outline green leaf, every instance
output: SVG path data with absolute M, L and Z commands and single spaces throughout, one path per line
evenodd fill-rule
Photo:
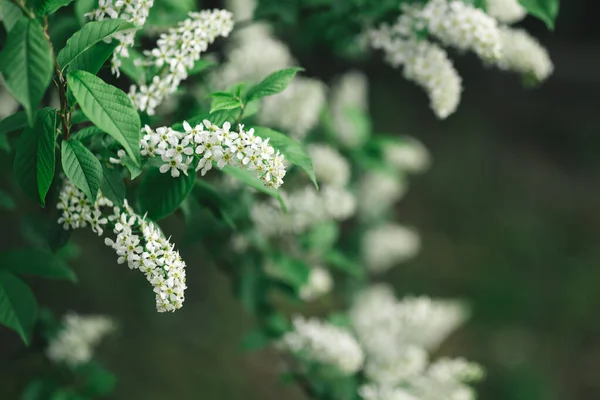
M 85 14 L 90 12 L 94 10 L 94 9 L 98 7 L 98 0 L 76 0 L 74 9 L 77 19 L 82 27 L 86 23 L 86 19 Z
M 142 172 L 144 166 L 146 162 L 147 161 L 143 160 L 141 166 L 140 164 L 136 164 L 128 155 L 125 155 L 125 156 L 121 158 L 121 163 L 126 167 L 130 174 L 130 179 L 133 180 L 139 176 Z
M 285 256 L 281 256 L 272 265 L 274 272 L 280 280 L 288 284 L 297 290 L 298 290 L 308 282 L 311 268 L 303 261 Z
M 40 249 L 21 249 L 19 250 L 13 250 L 0 253 L 0 271 L 2 270 L 17 274 L 22 274 L 51 279 L 62 279 L 76 282 L 77 279 L 74 273 L 62 260 L 51 253 Z
M 18 6 L 7 0 L 0 1 L 0 12 L 2 17 L 2 21 L 4 25 L 7 32 L 10 32 L 16 23 L 23 15 L 22 11 L 20 10 Z
M 98 159 L 79 141 L 73 139 L 68 141 L 63 141 L 61 155 L 63 169 L 67 178 L 77 187 L 94 203 L 103 178 L 102 167 Z
M 45 16 L 50 15 L 54 13 L 59 9 L 63 7 L 67 6 L 74 0 L 46 0 L 40 5 L 36 11 L 39 16 Z
M 53 71 L 53 63 L 50 45 L 39 22 L 22 17 L 14 26 L 10 32 L 4 49 L 0 55 L 0 68 L 3 74 L 6 86 L 16 99 L 25 109 L 30 125 L 33 124 L 35 110 L 40 102 L 51 80 Z
M 269 143 L 274 147 L 276 151 L 279 150 L 284 155 L 286 160 L 298 166 L 305 171 L 317 189 L 318 187 L 311 158 L 308 155 L 302 145 L 289 137 L 281 133 L 268 128 L 260 127 L 254 127 L 256 135 L 264 139 L 269 139 Z
M 124 182 L 120 173 L 117 169 L 108 167 L 104 165 L 102 166 L 103 174 L 103 181 L 101 187 L 102 194 L 112 201 L 116 206 L 121 207 L 123 206 L 124 201 L 126 194 L 126 190 Z
M 78 369 L 78 375 L 82 376 L 83 382 L 82 388 L 81 390 L 83 395 L 87 398 L 95 398 L 110 395 L 114 389 L 117 380 L 115 375 L 96 362 L 92 361 L 84 365 Z
M 528 12 L 530 14 L 542 20 L 547 26 L 549 30 L 554 30 L 555 21 L 559 11 L 560 6 L 559 4 L 559 0 L 519 0 L 519 2 Z
M 105 133 L 102 130 L 95 126 L 88 126 L 76 132 L 71 134 L 71 139 L 76 139 L 83 143 L 84 142 L 98 135 L 101 135 Z
M 266 347 L 270 344 L 272 340 L 267 334 L 260 330 L 256 329 L 245 334 L 242 339 L 241 346 L 242 350 L 247 351 L 254 351 L 259 350 Z
M 110 38 L 116 33 L 124 31 L 136 29 L 136 26 L 132 24 L 119 19 L 108 19 L 100 21 L 94 21 L 86 23 L 80 30 L 76 32 L 68 39 L 65 47 L 58 53 L 57 62 L 62 72 L 69 64 L 74 63 L 70 68 L 71 71 L 81 69 L 90 68 L 91 66 L 96 67 L 90 55 L 86 56 L 86 53 L 96 45 L 102 43 L 105 45 L 104 40 Z
M 324 222 L 315 226 L 303 235 L 302 242 L 307 250 L 312 254 L 323 254 L 332 249 L 339 236 L 339 227 L 337 223 L 329 221 L 331 222 Z
M 233 94 L 226 92 L 217 92 L 211 94 L 212 100 L 210 113 L 221 110 L 228 110 L 240 108 L 243 106 L 239 98 L 235 98 Z
M 266 187 L 262 181 L 254 175 L 251 171 L 226 165 L 222 170 L 225 173 L 244 183 L 253 188 L 269 195 L 273 197 L 278 200 L 281 206 L 284 211 L 286 210 L 286 206 L 284 201 L 280 193 L 277 189 Z
M 361 265 L 337 250 L 333 249 L 326 254 L 325 259 L 326 263 L 330 266 L 347 273 L 356 277 L 360 277 L 364 276 L 364 270 Z
M 7 117 L 0 121 L 0 134 L 8 133 L 17 130 L 26 126 L 27 124 L 27 115 L 22 111 L 13 114 Z
M 4 325 L 12 329 L 18 333 L 25 344 L 29 345 L 37 313 L 37 303 L 31 289 L 20 279 L 8 271 L 0 270 L 0 324 Z
M 72 92 L 84 113 L 97 127 L 110 135 L 122 145 L 135 164 L 139 166 L 140 126 L 140 119 L 128 96 L 121 90 L 105 83 L 99 78 L 85 71 L 72 71 L 67 76 L 67 80 Z
M 2 208 L 6 210 L 12 210 L 16 208 L 16 204 L 12 197 L 7 193 L 2 190 L 0 190 L 0 208 Z
M 118 44 L 118 43 L 115 39 L 109 43 L 102 42 L 97 44 L 75 59 L 69 66 L 69 70 L 73 71 L 76 70 L 80 70 L 89 72 L 93 74 L 97 74 L 108 59 L 112 55 Z
M 22 134 L 19 140 L 13 166 L 15 178 L 18 184 L 29 197 L 43 206 L 45 206 L 45 198 L 54 177 L 55 165 L 56 123 L 56 113 L 54 109 L 49 108 L 45 108 L 37 112 L 34 126 L 25 130 Z
M 209 68 L 216 66 L 216 63 L 212 61 L 204 59 L 198 59 L 194 64 L 193 68 L 189 71 L 188 70 L 188 75 L 191 76 L 196 75 L 204 71 Z
M 264 80 L 257 84 L 249 90 L 246 96 L 246 102 L 272 95 L 282 92 L 290 83 L 298 71 L 302 71 L 304 69 L 295 67 L 277 71 L 267 76 Z
M 172 177 L 169 172 L 163 174 L 157 169 L 150 169 L 141 181 L 138 191 L 138 202 L 141 214 L 148 213 L 148 217 L 153 220 L 158 220 L 167 216 L 176 210 L 190 193 L 194 186 L 196 175 L 193 169 L 189 171 L 187 176 L 183 174 L 176 178 Z

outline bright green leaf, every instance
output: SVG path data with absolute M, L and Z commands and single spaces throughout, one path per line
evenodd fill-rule
M 80 56 L 76 58 L 73 62 L 69 64 L 69 70 L 73 71 L 76 70 L 80 70 L 89 72 L 93 74 L 97 74 L 105 63 L 107 59 L 111 56 L 118 45 L 118 41 L 114 40 L 109 43 L 102 42 L 98 43 Z
M 279 150 L 284 155 L 286 160 L 298 166 L 305 171 L 315 186 L 318 187 L 311 158 L 308 155 L 302 145 L 289 137 L 281 133 L 268 128 L 260 127 L 255 127 L 255 131 L 256 135 L 264 139 L 269 139 L 269 143 L 273 146 L 276 151 Z
M 246 96 L 247 102 L 282 92 L 291 82 L 297 72 L 304 69 L 295 67 L 277 71 L 269 75 L 262 81 L 249 90 Z
M 141 181 L 138 191 L 138 203 L 142 214 L 147 212 L 150 219 L 157 220 L 166 217 L 177 209 L 189 194 L 194 186 L 196 175 L 193 169 L 189 171 L 187 176 L 183 174 L 175 178 L 168 172 L 163 174 L 157 169 L 150 169 Z
M 239 98 L 234 98 L 233 94 L 225 92 L 219 92 L 211 94 L 212 100 L 210 113 L 221 110 L 230 110 L 234 109 L 241 108 L 242 104 Z
M 51 15 L 61 8 L 69 5 L 73 0 L 44 0 L 41 4 L 36 11 L 38 15 L 43 16 Z
M 61 155 L 63 169 L 67 178 L 77 187 L 94 203 L 103 178 L 102 167 L 98 159 L 79 141 L 73 139 L 68 141 L 63 141 Z
M 30 125 L 33 123 L 35 111 L 43 96 L 51 80 L 53 71 L 53 64 L 51 48 L 42 27 L 38 21 L 22 17 L 14 26 L 10 32 L 5 46 L 0 56 L 0 68 L 4 77 L 6 86 L 16 99 L 24 106 Z
M 554 28 L 555 21 L 559 11 L 559 0 L 519 0 L 519 2 L 528 12 L 530 14 L 540 19 L 547 25 L 548 29 L 553 30 Z
M 212 61 L 204 59 L 200 59 L 195 62 L 193 67 L 188 73 L 188 75 L 192 76 L 200 73 L 206 70 L 215 66 L 216 66 L 216 63 Z
M 7 0 L 2 0 L 4 1 L 0 1 L 0 11 L 3 23 L 7 32 L 10 32 L 16 23 L 23 15 L 22 11 L 20 10 L 18 6 Z
M 45 108 L 37 112 L 34 126 L 26 129 L 21 135 L 18 144 L 13 166 L 15 178 L 18 184 L 28 196 L 43 206 L 45 205 L 45 198 L 54 177 L 55 165 L 56 121 L 56 113 L 54 109 L 49 108 Z
M 270 188 L 265 186 L 263 181 L 256 177 L 252 172 L 245 169 L 234 167 L 227 165 L 221 170 L 225 173 L 229 175 L 251 187 L 269 195 L 273 197 L 278 200 L 281 206 L 284 211 L 286 210 L 286 206 L 284 201 L 280 193 L 277 189 Z
M 115 168 L 110 168 L 104 165 L 102 166 L 103 172 L 103 181 L 101 187 L 102 194 L 110 200 L 117 206 L 122 207 L 126 194 L 126 190 L 124 182 L 122 177 L 119 171 Z
M 51 279 L 64 279 L 74 282 L 78 281 L 73 271 L 59 258 L 50 252 L 39 249 L 21 249 L 19 250 L 13 250 L 0 253 L 0 270 L 8 271 L 17 274 L 29 275 Z
M 72 70 L 91 68 L 97 68 L 91 56 L 86 56 L 86 53 L 96 45 L 103 43 L 107 47 L 103 40 L 110 38 L 116 33 L 136 29 L 135 25 L 118 19 L 107 19 L 100 21 L 94 21 L 86 23 L 80 30 L 76 32 L 68 39 L 65 47 L 58 53 L 57 62 L 62 71 L 73 62 L 75 64 L 69 68 Z
M 120 143 L 135 164 L 139 166 L 140 126 L 140 119 L 128 96 L 121 90 L 105 83 L 99 78 L 85 71 L 72 71 L 67 76 L 67 82 L 85 115 L 99 128 L 110 135 Z
M 0 324 L 4 325 L 12 329 L 18 333 L 25 344 L 29 345 L 37 314 L 37 303 L 31 290 L 27 284 L 8 271 L 0 270 Z

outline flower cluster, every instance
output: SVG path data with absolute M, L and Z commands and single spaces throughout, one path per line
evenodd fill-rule
M 63 363 L 72 368 L 87 363 L 92 359 L 93 353 L 93 349 L 105 335 L 111 332 L 115 329 L 115 324 L 110 318 L 103 316 L 83 316 L 73 313 L 69 313 L 63 317 L 62 328 L 58 334 L 51 340 L 46 350 L 47 357 L 54 363 Z
M 402 198 L 408 189 L 405 180 L 401 177 L 382 171 L 370 171 L 363 175 L 358 182 L 358 191 L 357 195 L 359 216 L 364 219 L 369 219 L 378 217 L 388 211 L 393 204 Z
M 321 184 L 332 185 L 336 187 L 343 187 L 347 185 L 350 179 L 350 166 L 347 160 L 336 150 L 328 145 L 315 143 L 308 146 L 307 151 L 312 161 L 317 181 Z
M 63 212 L 58 222 L 62 224 L 64 229 L 72 229 L 85 227 L 89 224 L 98 235 L 103 235 L 103 226 L 108 225 L 112 226 L 116 239 L 105 238 L 105 243 L 116 251 L 119 264 L 127 263 L 130 269 L 138 269 L 145 274 L 146 279 L 153 285 L 156 296 L 156 307 L 159 312 L 173 311 L 182 307 L 186 285 L 185 263 L 168 239 L 163 235 L 158 226 L 135 213 L 125 200 L 123 208 L 115 206 L 99 192 L 96 202 L 92 204 L 88 198 L 69 181 L 65 179 L 65 183 L 60 193 L 57 208 Z
M 138 89 L 134 84 L 130 89 L 129 95 L 133 102 L 140 111 L 145 111 L 150 115 L 154 114 L 156 108 L 166 96 L 176 91 L 180 83 L 187 78 L 188 72 L 200 58 L 201 53 L 205 52 L 210 44 L 214 42 L 218 36 L 227 37 L 233 28 L 232 14 L 224 10 L 206 11 L 198 12 L 189 12 L 189 18 L 180 23 L 174 28 L 170 28 L 168 32 L 161 35 L 157 42 L 157 48 L 150 51 L 145 51 L 146 59 L 142 64 L 152 66 L 163 72 L 158 75 L 154 76 L 150 85 L 141 85 Z
M 205 175 L 215 164 L 219 169 L 228 165 L 241 167 L 253 172 L 269 187 L 277 188 L 282 184 L 285 173 L 284 156 L 274 149 L 269 143 L 269 139 L 264 140 L 254 134 L 254 129 L 244 130 L 243 125 L 239 125 L 237 131 L 232 131 L 230 122 L 226 122 L 220 127 L 204 119 L 202 124 L 191 126 L 187 121 L 183 122 L 184 133 L 168 127 L 162 127 L 152 130 L 147 124 L 142 130 L 144 134 L 141 141 L 141 155 L 147 157 L 160 157 L 162 164 L 159 169 L 161 173 L 170 172 L 174 178 L 183 173 L 187 175 L 190 166 L 196 156 L 200 158 L 196 170 L 201 170 L 201 174 Z
M 361 131 L 361 126 L 349 117 L 348 113 L 356 111 L 366 113 L 368 109 L 367 99 L 368 83 L 365 75 L 356 71 L 352 71 L 343 75 L 333 86 L 331 92 L 331 109 L 333 129 L 333 133 L 340 143 L 342 145 L 347 148 L 356 148 L 361 146 L 367 138 L 366 132 Z
M 314 318 L 308 319 L 301 317 L 295 317 L 293 320 L 294 330 L 288 333 L 281 339 L 280 347 L 297 355 L 308 360 L 336 367 L 342 372 L 347 374 L 351 374 L 357 372 L 362 367 L 364 359 L 364 353 L 354 337 L 346 330 L 328 323 L 322 322 Z
M 421 142 L 414 138 L 407 136 L 401 136 L 400 142 L 388 143 L 383 149 L 383 156 L 386 163 L 395 168 L 400 172 L 405 173 L 420 173 L 428 169 L 431 162 L 429 152 Z
M 442 48 L 435 44 L 424 40 L 398 38 L 393 36 L 391 28 L 385 26 L 370 32 L 371 44 L 375 49 L 381 49 L 385 52 L 387 61 L 394 67 L 404 66 L 403 74 L 406 79 L 413 81 L 423 87 L 428 93 L 432 109 L 438 118 L 444 119 L 456 111 L 461 98 L 462 86 L 462 81 L 447 54 Z
M 296 77 L 292 83 L 282 92 L 276 95 L 267 97 L 264 100 L 258 115 L 259 122 L 264 125 L 271 126 L 281 129 L 287 132 L 296 139 L 303 139 L 308 133 L 318 123 L 321 111 L 326 101 L 326 87 L 321 81 L 314 79 L 302 77 Z
M 90 18 L 99 21 L 109 18 L 114 19 L 118 18 L 132 23 L 138 27 L 143 27 L 149 14 L 150 8 L 154 5 L 154 0 L 117 0 L 113 2 L 112 0 L 99 0 L 99 7 L 95 10 L 84 15 Z M 134 46 L 135 29 L 131 31 L 125 31 L 116 33 L 113 37 L 117 39 L 120 43 L 113 53 L 111 61 L 111 72 L 119 78 L 120 72 L 119 68 L 121 64 L 120 57 L 129 58 L 129 48 Z
M 356 201 L 354 195 L 345 189 L 329 185 L 323 187 L 318 191 L 312 186 L 307 186 L 302 189 L 297 190 L 289 194 L 282 192 L 282 196 L 287 207 L 287 212 L 283 213 L 279 204 L 273 199 L 264 202 L 260 202 L 253 205 L 250 216 L 257 231 L 266 236 L 270 236 L 287 233 L 300 233 L 321 222 L 333 220 L 345 220 L 354 214 L 356 207 Z
M 503 45 L 503 57 L 497 63 L 499 68 L 519 73 L 526 79 L 530 79 L 534 82 L 542 82 L 552 74 L 554 67 L 546 49 L 537 40 L 522 29 L 515 29 L 507 27 L 500 27 L 501 37 Z
M 491 16 L 500 22 L 508 24 L 516 23 L 521 20 L 526 16 L 527 12 L 525 8 L 519 4 L 518 0 L 486 0 L 486 12 Z
M 461 359 L 442 359 L 430 364 L 428 352 L 433 350 L 454 330 L 465 320 L 466 314 L 464 307 L 459 302 L 435 301 L 425 297 L 408 297 L 398 302 L 389 286 L 379 285 L 372 287 L 357 297 L 350 312 L 351 323 L 365 352 L 365 376 L 371 381 L 360 388 L 360 393 L 364 400 L 379 399 L 416 399 L 439 400 L 449 398 L 462 398 L 453 396 L 459 393 L 471 393 L 471 389 L 463 383 L 481 377 L 481 367 Z
M 300 288 L 299 297 L 305 301 L 312 301 L 330 292 L 333 287 L 333 279 L 330 273 L 327 269 L 320 267 L 313 267 L 310 272 L 307 283 Z
M 405 262 L 417 255 L 420 249 L 420 239 L 416 231 L 397 224 L 389 223 L 368 230 L 364 235 L 361 242 L 362 256 L 367 268 L 373 273 L 383 273 L 399 263 Z

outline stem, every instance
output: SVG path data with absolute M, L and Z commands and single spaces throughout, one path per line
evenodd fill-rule
M 69 139 L 70 128 L 71 124 L 71 111 L 68 109 L 66 93 L 66 81 L 58 64 L 56 56 L 48 31 L 48 20 L 46 16 L 44 19 L 44 32 L 47 40 L 50 46 L 52 56 L 54 63 L 54 67 L 58 80 L 56 83 L 59 93 L 60 104 L 61 108 L 58 114 L 60 114 L 65 140 Z
M 244 113 L 246 104 L 244 103 L 243 102 L 240 111 L 240 113 L 235 122 L 234 121 L 234 126 L 238 126 L 241 121 L 242 118 Z
M 20 8 L 22 12 L 26 14 L 30 19 L 34 19 L 35 18 L 35 14 L 27 8 L 22 0 L 11 0 L 11 2 Z

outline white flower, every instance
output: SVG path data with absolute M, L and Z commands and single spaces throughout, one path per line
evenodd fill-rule
M 378 386 L 373 384 L 367 384 L 360 387 L 359 392 L 360 395 L 363 400 L 420 400 L 405 389 L 382 386 Z
M 161 35 L 157 42 L 157 48 L 144 52 L 147 58 L 142 64 L 155 67 L 161 72 L 154 76 L 150 85 L 131 86 L 129 95 L 136 107 L 141 111 L 146 111 L 149 115 L 153 115 L 157 106 L 161 103 L 166 96 L 176 91 L 180 83 L 188 77 L 187 72 L 207 49 L 219 36 L 227 37 L 233 28 L 232 14 L 224 10 L 211 10 L 213 11 L 190 12 L 189 18 L 185 20 Z
M 519 4 L 518 0 L 486 0 L 486 12 L 492 17 L 503 23 L 510 24 L 520 21 L 528 14 L 525 8 Z
M 398 201 L 403 197 L 407 190 L 406 182 L 402 177 L 393 175 L 382 171 L 370 171 L 361 177 L 358 184 L 358 193 L 357 195 L 359 215 L 364 219 L 369 219 L 378 217 L 386 212 Z
M 348 162 L 339 152 L 328 145 L 315 143 L 308 146 L 307 151 L 312 161 L 317 181 L 321 184 L 326 184 L 338 187 L 343 187 L 349 182 L 350 176 L 350 166 Z
M 342 328 L 314 319 L 306 319 L 302 317 L 295 317 L 293 320 L 294 330 L 288 333 L 281 339 L 280 347 L 307 359 L 316 362 L 336 367 L 342 372 L 349 374 L 353 374 L 361 368 L 364 360 L 364 355 L 362 350 L 357 342 L 350 332 Z
M 51 361 L 55 363 L 63 363 L 73 368 L 90 361 L 93 355 L 93 349 L 105 335 L 115 330 L 115 324 L 112 319 L 104 316 L 81 316 L 74 313 L 70 313 L 64 316 L 62 323 L 62 328 L 58 334 L 51 340 L 46 350 L 46 354 Z
M 397 224 L 388 223 L 366 231 L 361 244 L 362 257 L 368 269 L 373 273 L 381 273 L 400 263 L 407 261 L 417 255 L 420 249 L 420 239 L 417 233 L 413 230 Z
M 254 134 L 254 129 L 245 130 L 243 125 L 239 125 L 237 131 L 231 131 L 231 123 L 225 122 L 221 127 L 214 125 L 208 120 L 204 120 L 202 124 L 191 126 L 187 121 L 183 122 L 184 133 L 167 127 L 161 127 L 154 130 L 147 126 L 142 129 L 143 136 L 140 145 L 140 153 L 148 157 L 155 157 L 159 155 L 163 163 L 159 168 L 161 173 L 170 172 L 173 177 L 180 176 L 180 171 L 187 175 L 189 167 L 195 156 L 200 157 L 196 170 L 201 170 L 202 175 L 206 174 L 213 167 L 213 162 L 221 169 L 228 165 L 246 169 L 251 171 L 269 187 L 277 188 L 282 185 L 285 174 L 284 157 L 270 145 L 268 139 L 264 140 Z
M 305 285 L 300 288 L 300 298 L 306 301 L 312 301 L 330 292 L 333 287 L 333 280 L 329 271 L 321 267 L 315 267 L 311 269 L 308 281 Z
M 402 136 L 398 142 L 387 143 L 383 149 L 383 155 L 386 163 L 396 168 L 401 172 L 406 173 L 419 173 L 428 169 L 431 162 L 429 153 L 423 144 L 416 139 L 408 136 Z
M 111 223 L 113 227 L 112 232 L 116 238 L 105 238 L 105 244 L 113 249 L 118 256 L 117 263 L 126 264 L 131 269 L 138 269 L 145 274 L 146 278 L 154 287 L 157 312 L 172 311 L 182 308 L 186 286 L 185 264 L 173 246 L 156 225 L 135 213 L 125 200 L 122 208 L 115 206 L 99 192 L 95 204 L 91 203 L 80 190 L 75 187 L 71 182 L 65 179 L 63 187 L 60 193 L 57 208 L 62 211 L 62 215 L 57 222 L 65 229 L 72 229 L 84 227 L 89 224 L 94 232 L 101 236 L 104 231 L 104 226 Z M 152 143 L 155 138 L 147 138 L 147 143 Z M 164 130 L 162 134 L 168 137 L 168 132 Z
M 319 223 L 331 220 L 345 220 L 355 213 L 356 202 L 353 194 L 346 189 L 332 186 L 322 186 L 318 192 L 312 185 L 308 185 L 291 193 L 281 193 L 287 207 L 287 212 L 283 213 L 278 203 L 273 199 L 263 202 L 255 203 L 252 207 L 250 216 L 257 231 L 266 236 L 288 233 L 300 233 Z
M 355 148 L 361 146 L 366 141 L 367 137 L 366 126 L 362 126 L 354 119 L 349 117 L 349 113 L 356 112 L 361 112 L 366 113 L 368 110 L 368 101 L 367 97 L 368 85 L 367 77 L 362 73 L 356 71 L 352 71 L 343 75 L 333 86 L 331 92 L 331 108 L 333 128 L 332 132 L 344 147 L 351 148 Z
M 261 125 L 270 126 L 283 130 L 295 138 L 300 140 L 304 138 L 313 127 L 318 123 L 321 111 L 326 101 L 326 87 L 321 81 L 314 79 L 303 77 L 296 77 L 292 83 L 282 92 L 278 94 L 264 98 L 263 103 L 258 114 L 258 118 Z
M 233 15 L 236 22 L 249 20 L 253 20 L 253 14 L 256 7 L 256 0 L 226 0 L 225 4 L 227 9 L 232 12 Z
M 516 72 L 522 75 L 525 79 L 529 79 L 535 82 L 542 82 L 552 74 L 554 67 L 546 49 L 533 37 L 523 30 L 506 27 L 500 29 L 503 52 L 502 56 L 497 63 L 498 67 L 502 69 Z

